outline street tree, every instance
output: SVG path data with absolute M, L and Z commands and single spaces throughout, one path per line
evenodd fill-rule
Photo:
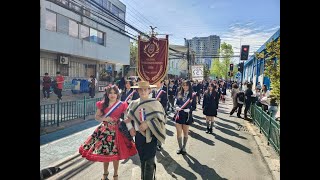
M 222 76 L 224 76 L 226 80 L 228 78 L 229 64 L 230 66 L 231 59 L 234 54 L 233 49 L 231 44 L 228 44 L 225 42 L 221 44 L 220 50 L 219 53 L 220 51 L 220 56 L 222 56 L 225 58 L 222 58 L 222 62 L 221 66 Z
M 220 77 L 222 76 L 221 69 L 222 66 L 220 61 L 219 58 L 213 58 L 211 67 L 210 71 L 210 75 L 214 77 Z
M 271 94 L 276 97 L 279 102 L 280 100 L 280 36 L 277 41 L 272 40 L 271 42 L 267 43 L 265 53 L 263 50 L 261 53 L 257 53 L 255 54 L 256 58 L 261 60 L 265 59 L 265 64 L 264 75 L 270 78 L 271 85 L 272 89 Z

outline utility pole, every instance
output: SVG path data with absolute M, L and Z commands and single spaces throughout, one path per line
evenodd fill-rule
M 186 42 L 188 47 L 187 54 L 187 61 L 188 67 L 187 65 L 188 71 L 187 75 L 188 73 L 188 79 L 191 80 L 191 76 L 190 73 L 191 75 L 190 70 L 190 60 L 189 47 L 189 43 L 185 37 L 184 39 Z

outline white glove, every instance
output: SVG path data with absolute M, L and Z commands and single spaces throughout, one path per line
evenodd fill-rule
M 184 109 L 184 113 L 185 111 L 186 113 L 190 112 L 190 109 Z
M 180 107 L 176 107 L 176 111 L 180 111 L 182 109 Z

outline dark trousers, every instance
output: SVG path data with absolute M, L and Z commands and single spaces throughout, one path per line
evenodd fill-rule
M 89 87 L 89 96 L 92 98 L 94 98 L 95 94 L 95 88 L 93 87 Z
M 246 102 L 244 112 L 244 117 L 246 118 L 247 117 L 247 113 L 250 107 L 251 103 L 252 102 Z
M 174 104 L 174 99 L 173 95 L 169 95 L 168 99 L 169 97 L 169 105 L 167 110 L 169 110 L 169 106 L 171 106 L 172 111 L 173 110 Z
M 62 96 L 62 89 L 60 89 L 56 88 L 54 91 L 54 92 L 58 97 L 60 100 Z
M 235 107 L 231 110 L 230 115 L 232 115 L 235 111 L 238 107 L 237 113 L 237 117 L 241 117 L 240 116 L 242 110 L 243 104 L 239 104 L 238 102 L 237 107 Z
M 136 132 L 135 141 L 138 152 L 141 164 L 141 179 L 144 180 L 151 180 L 155 179 L 155 174 L 156 168 L 155 159 L 157 143 L 157 140 L 153 135 L 152 140 L 150 143 L 146 143 L 146 138 L 138 131 Z
M 50 96 L 50 87 L 48 88 L 43 87 L 42 91 L 43 91 L 44 98 L 49 98 Z

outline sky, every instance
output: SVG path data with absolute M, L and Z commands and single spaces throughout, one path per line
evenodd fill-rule
M 221 39 L 221 43 L 225 42 L 232 45 L 235 55 L 238 55 L 240 51 L 240 43 L 243 45 L 250 45 L 250 55 L 261 46 L 280 28 L 280 0 L 120 0 L 126 7 L 126 21 L 140 30 L 144 32 L 150 32 L 150 26 L 158 27 L 154 30 L 160 34 L 169 34 L 169 44 L 184 45 L 184 38 L 190 39 L 194 37 L 206 37 L 210 35 L 218 35 Z M 134 34 L 138 33 L 130 31 Z

